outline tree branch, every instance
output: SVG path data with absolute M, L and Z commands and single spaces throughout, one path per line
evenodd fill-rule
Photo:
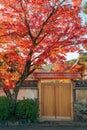
M 11 36 L 15 35 L 16 37 L 16 35 L 20 37 L 23 37 L 27 35 L 27 33 L 23 34 L 19 34 L 15 32 L 11 32 L 13 33 L 6 33 L 2 35 L 0 35 L 0 37 L 3 37 L 13 35 Z
M 46 34 L 45 33 L 41 40 L 36 43 L 35 45 L 38 45 L 41 41 L 42 43 L 43 39 L 48 35 Z
M 14 70 L 16 71 L 14 72 L 18 72 L 20 76 L 22 73 L 18 70 L 16 69 L 18 68 L 12 67 L 12 64 L 8 63 L 5 59 L 4 57 L 4 61 L 8 66 L 9 67 Z
M 21 6 L 24 13 L 25 23 L 26 26 L 28 30 L 28 33 L 32 41 L 34 41 L 34 38 L 31 32 L 29 24 L 30 23 L 27 19 L 25 10 L 24 9 L 22 1 L 20 1 Z M 29 23 L 28 24 L 28 22 L 29 22 Z
M 65 0 L 61 1 L 63 2 L 60 2 L 59 6 L 58 4 L 56 9 L 55 6 L 52 8 L 52 11 L 44 22 L 43 21 L 42 27 L 38 33 L 34 40 L 34 44 L 35 43 L 39 36 L 40 36 L 44 29 L 43 29 L 46 24 L 47 24 L 49 20 L 52 16 L 55 12 L 56 14 L 55 10 L 56 12 L 60 6 Z M 57 2 L 57 1 L 56 0 L 56 2 Z M 40 42 L 39 41 L 39 43 L 40 43 Z

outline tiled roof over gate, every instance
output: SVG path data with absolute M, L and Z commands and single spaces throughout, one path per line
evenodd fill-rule
M 36 72 L 33 74 L 33 78 L 38 79 L 81 79 L 81 77 L 80 73 L 76 73 L 74 72 L 75 73 L 71 72 Z

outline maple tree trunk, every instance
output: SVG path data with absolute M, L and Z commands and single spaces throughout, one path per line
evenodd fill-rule
M 17 100 L 18 93 L 20 88 L 21 88 L 23 80 L 19 80 L 16 85 L 12 93 L 10 90 L 4 90 L 4 91 L 6 95 L 10 100 L 12 105 L 11 106 L 11 116 L 14 117 L 15 116 L 15 112 Z
M 12 94 L 10 90 L 8 89 L 9 90 L 4 90 L 5 93 L 7 97 L 11 102 L 11 117 L 14 117 L 15 113 L 16 104 L 17 100 L 15 97 L 15 94 Z
M 25 66 L 25 69 L 19 80 L 17 82 L 14 89 L 13 88 L 13 93 L 6 96 L 10 96 L 9 97 L 11 100 L 13 105 L 12 108 L 12 114 L 14 115 L 15 114 L 15 110 L 17 101 L 17 97 L 20 89 L 22 85 L 22 84 L 27 77 L 32 73 L 33 73 L 33 72 L 35 69 L 30 70 L 30 63 L 32 62 L 28 61 Z

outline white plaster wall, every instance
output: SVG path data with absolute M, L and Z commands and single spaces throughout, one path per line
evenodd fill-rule
M 27 88 L 29 89 L 25 88 L 27 89 L 20 89 L 19 93 L 18 94 L 18 98 L 16 99 L 21 100 L 24 98 L 27 99 L 27 98 L 31 99 L 35 99 L 38 98 L 38 93 L 37 89 L 33 89 Z
M 5 96 L 5 92 L 4 94 L 3 90 L 0 89 L 0 96 Z
M 35 88 L 36 89 L 32 88 L 34 89 L 30 88 L 24 88 L 26 89 L 22 88 L 24 89 L 21 88 L 19 91 L 18 96 L 18 98 L 16 99 L 21 100 L 24 98 L 27 99 L 27 98 L 31 99 L 35 99 L 38 98 L 38 90 Z M 0 96 L 5 96 L 5 92 L 4 94 L 3 90 L 0 90 Z
M 76 90 L 76 101 L 78 102 L 87 103 L 87 90 Z

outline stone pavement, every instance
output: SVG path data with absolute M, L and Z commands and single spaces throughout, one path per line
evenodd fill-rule
M 61 126 L 63 125 L 59 126 L 61 125 L 57 126 L 37 126 L 39 125 L 35 126 L 36 125 L 32 126 L 12 126 L 4 127 L 0 127 L 0 130 L 87 130 L 87 126 L 65 126 L 67 125 L 63 126 L 65 125 Z
M 87 130 L 87 122 L 40 122 L 40 123 L 26 124 L 18 126 L 20 125 L 18 125 L 14 126 L 16 125 L 10 126 L 12 125 L 6 126 L 2 125 L 1 127 L 0 125 L 0 130 Z

